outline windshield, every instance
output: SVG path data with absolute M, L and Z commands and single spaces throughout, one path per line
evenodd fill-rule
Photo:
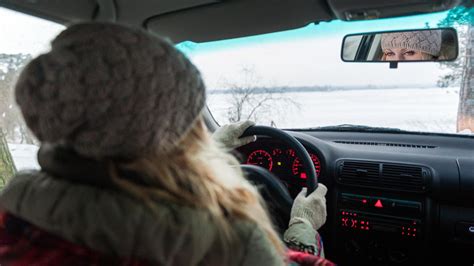
M 460 46 L 460 58 L 465 56 L 467 40 L 466 33 L 472 21 L 460 23 L 447 19 L 450 13 L 457 10 L 447 12 L 383 20 L 354 22 L 333 21 L 328 23 L 312 24 L 300 29 L 251 37 L 205 43 L 184 42 L 177 46 L 188 55 L 201 71 L 208 89 L 208 107 L 216 120 L 220 124 L 249 119 L 261 124 L 275 126 L 281 128 L 310 128 L 345 124 L 395 128 L 403 130 L 442 133 L 470 133 L 470 130 L 458 130 L 457 123 L 461 79 L 462 75 L 451 80 L 455 71 L 462 73 L 462 63 L 458 64 L 433 62 L 403 63 L 399 64 L 397 69 L 390 69 L 387 63 L 346 63 L 341 60 L 341 46 L 344 35 L 363 32 L 408 29 L 433 28 L 443 26 L 452 26 L 458 31 Z M 464 8 L 462 12 L 473 12 Z
M 31 16 L 9 10 L 4 8 L 0 8 L 0 34 L 1 38 L 0 47 L 0 190 L 5 183 L 16 171 L 28 169 L 37 169 L 39 166 L 36 157 L 39 143 L 28 129 L 24 121 L 20 111 L 15 102 L 13 93 L 14 85 L 23 67 L 34 57 L 45 51 L 49 50 L 50 42 L 60 31 L 64 29 L 64 26 Z

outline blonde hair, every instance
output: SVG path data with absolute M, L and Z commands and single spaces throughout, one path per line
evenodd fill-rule
M 245 179 L 236 158 L 223 149 L 211 138 L 201 116 L 190 131 L 179 144 L 173 152 L 161 155 L 155 154 L 140 158 L 128 163 L 112 167 L 112 178 L 121 189 L 142 200 L 153 209 L 153 202 L 157 200 L 165 200 L 174 203 L 204 210 L 210 214 L 219 231 L 218 237 L 223 245 L 226 254 L 231 254 L 230 243 L 235 236 L 231 221 L 235 217 L 253 222 L 263 230 L 283 259 L 285 249 L 278 235 L 274 229 L 265 207 L 264 203 L 256 189 Z M 138 172 L 147 186 L 140 185 L 120 176 L 117 168 Z

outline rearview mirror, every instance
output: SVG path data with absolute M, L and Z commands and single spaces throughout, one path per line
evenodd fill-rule
M 451 61 L 456 59 L 458 55 L 458 40 L 456 30 L 452 28 L 439 28 L 437 29 L 426 29 L 398 31 L 376 32 L 346 35 L 343 40 L 341 55 L 342 60 L 346 62 L 390 62 L 396 66 L 396 62 L 416 62 Z

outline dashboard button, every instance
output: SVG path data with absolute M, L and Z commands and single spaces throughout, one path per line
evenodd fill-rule
M 379 198 L 370 198 L 369 202 L 369 206 L 374 210 L 386 210 L 390 207 L 390 203 L 387 199 Z
M 357 195 L 343 193 L 341 196 L 341 203 L 346 207 L 352 207 L 363 208 L 369 205 L 370 203 L 370 199 L 367 197 L 365 197 Z
M 396 212 L 397 213 L 406 215 L 407 214 L 413 214 L 417 215 L 421 214 L 422 210 L 422 204 L 419 202 L 411 201 L 407 201 L 393 200 L 391 203 L 392 210 Z
M 461 238 L 466 239 L 474 240 L 474 222 L 458 222 L 456 225 L 456 235 Z

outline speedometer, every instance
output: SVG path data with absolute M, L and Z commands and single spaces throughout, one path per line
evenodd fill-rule
M 297 176 L 298 178 L 305 179 L 307 178 L 306 172 L 303 170 L 303 166 L 299 158 L 298 157 L 293 161 L 292 168 L 293 175 Z M 310 153 L 310 156 L 316 170 L 317 175 L 318 177 L 320 176 L 321 168 L 321 164 L 319 158 L 314 154 Z
M 273 161 L 272 157 L 269 153 L 264 150 L 255 150 L 248 156 L 247 163 L 248 164 L 260 166 L 267 169 L 271 171 L 273 167 Z

